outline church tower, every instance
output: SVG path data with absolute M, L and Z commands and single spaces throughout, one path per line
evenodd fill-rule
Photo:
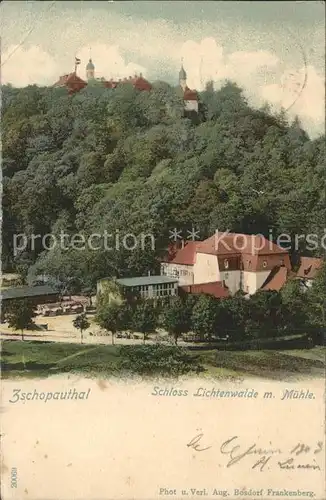
M 88 63 L 86 67 L 86 77 L 88 81 L 91 80 L 93 80 L 95 76 L 95 67 L 93 63 L 91 58 L 90 58 Z
M 181 68 L 179 74 L 179 83 L 182 89 L 185 90 L 187 87 L 187 82 L 186 84 L 187 76 L 187 75 L 185 70 L 182 63 Z

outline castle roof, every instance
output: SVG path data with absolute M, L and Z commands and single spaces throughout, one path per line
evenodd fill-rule
M 144 91 L 149 91 L 152 89 L 152 85 L 140 74 L 140 76 L 136 75 L 133 77 L 129 76 L 129 78 L 124 78 L 122 81 L 121 79 L 117 81 L 112 79 L 109 81 L 105 81 L 103 82 L 105 87 L 108 88 L 116 88 L 118 85 L 126 83 L 131 83 L 136 89 L 141 91 L 146 90 Z

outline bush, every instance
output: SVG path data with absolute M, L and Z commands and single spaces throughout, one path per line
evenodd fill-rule
M 197 357 L 192 355 L 184 348 L 172 346 L 154 345 L 143 345 L 141 346 L 121 346 L 120 353 L 119 369 L 129 373 L 144 376 L 151 376 L 153 375 L 167 377 L 171 377 L 178 376 L 190 373 L 195 373 L 197 374 L 205 370 L 199 362 Z

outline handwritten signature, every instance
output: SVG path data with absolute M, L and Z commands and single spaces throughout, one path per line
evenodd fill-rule
M 255 456 L 254 462 L 251 469 L 256 469 L 263 471 L 267 468 L 267 464 L 271 465 L 273 458 L 277 457 L 276 462 L 280 470 L 300 469 L 303 470 L 321 470 L 315 458 L 323 449 L 323 445 L 322 441 L 318 441 L 315 445 L 310 446 L 300 442 L 295 445 L 290 451 L 286 452 L 287 457 L 284 461 L 284 452 L 279 448 L 270 447 L 265 449 L 260 447 L 255 443 L 249 446 L 242 446 L 239 436 L 233 436 L 222 443 L 220 447 L 220 453 L 227 457 L 227 462 L 226 467 L 230 467 L 238 463 L 248 456 Z M 202 452 L 211 449 L 212 445 L 207 446 L 205 443 L 205 438 L 202 432 L 191 439 L 186 446 L 191 449 L 197 452 Z M 303 455 L 306 460 L 302 460 Z

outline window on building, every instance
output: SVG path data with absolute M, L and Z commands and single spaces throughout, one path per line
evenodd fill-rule
M 280 265 L 283 266 L 284 266 L 284 259 L 281 259 L 280 261 Z
M 248 260 L 248 268 L 251 268 L 251 262 L 252 261 Z
M 229 265 L 229 262 L 226 258 L 224 261 L 224 265 L 225 269 L 228 269 Z
M 173 283 L 162 283 L 154 286 L 154 295 L 158 296 L 156 297 L 161 297 L 173 295 L 175 294 L 175 288 Z
M 263 267 L 266 268 L 267 266 L 267 261 L 263 261 Z

